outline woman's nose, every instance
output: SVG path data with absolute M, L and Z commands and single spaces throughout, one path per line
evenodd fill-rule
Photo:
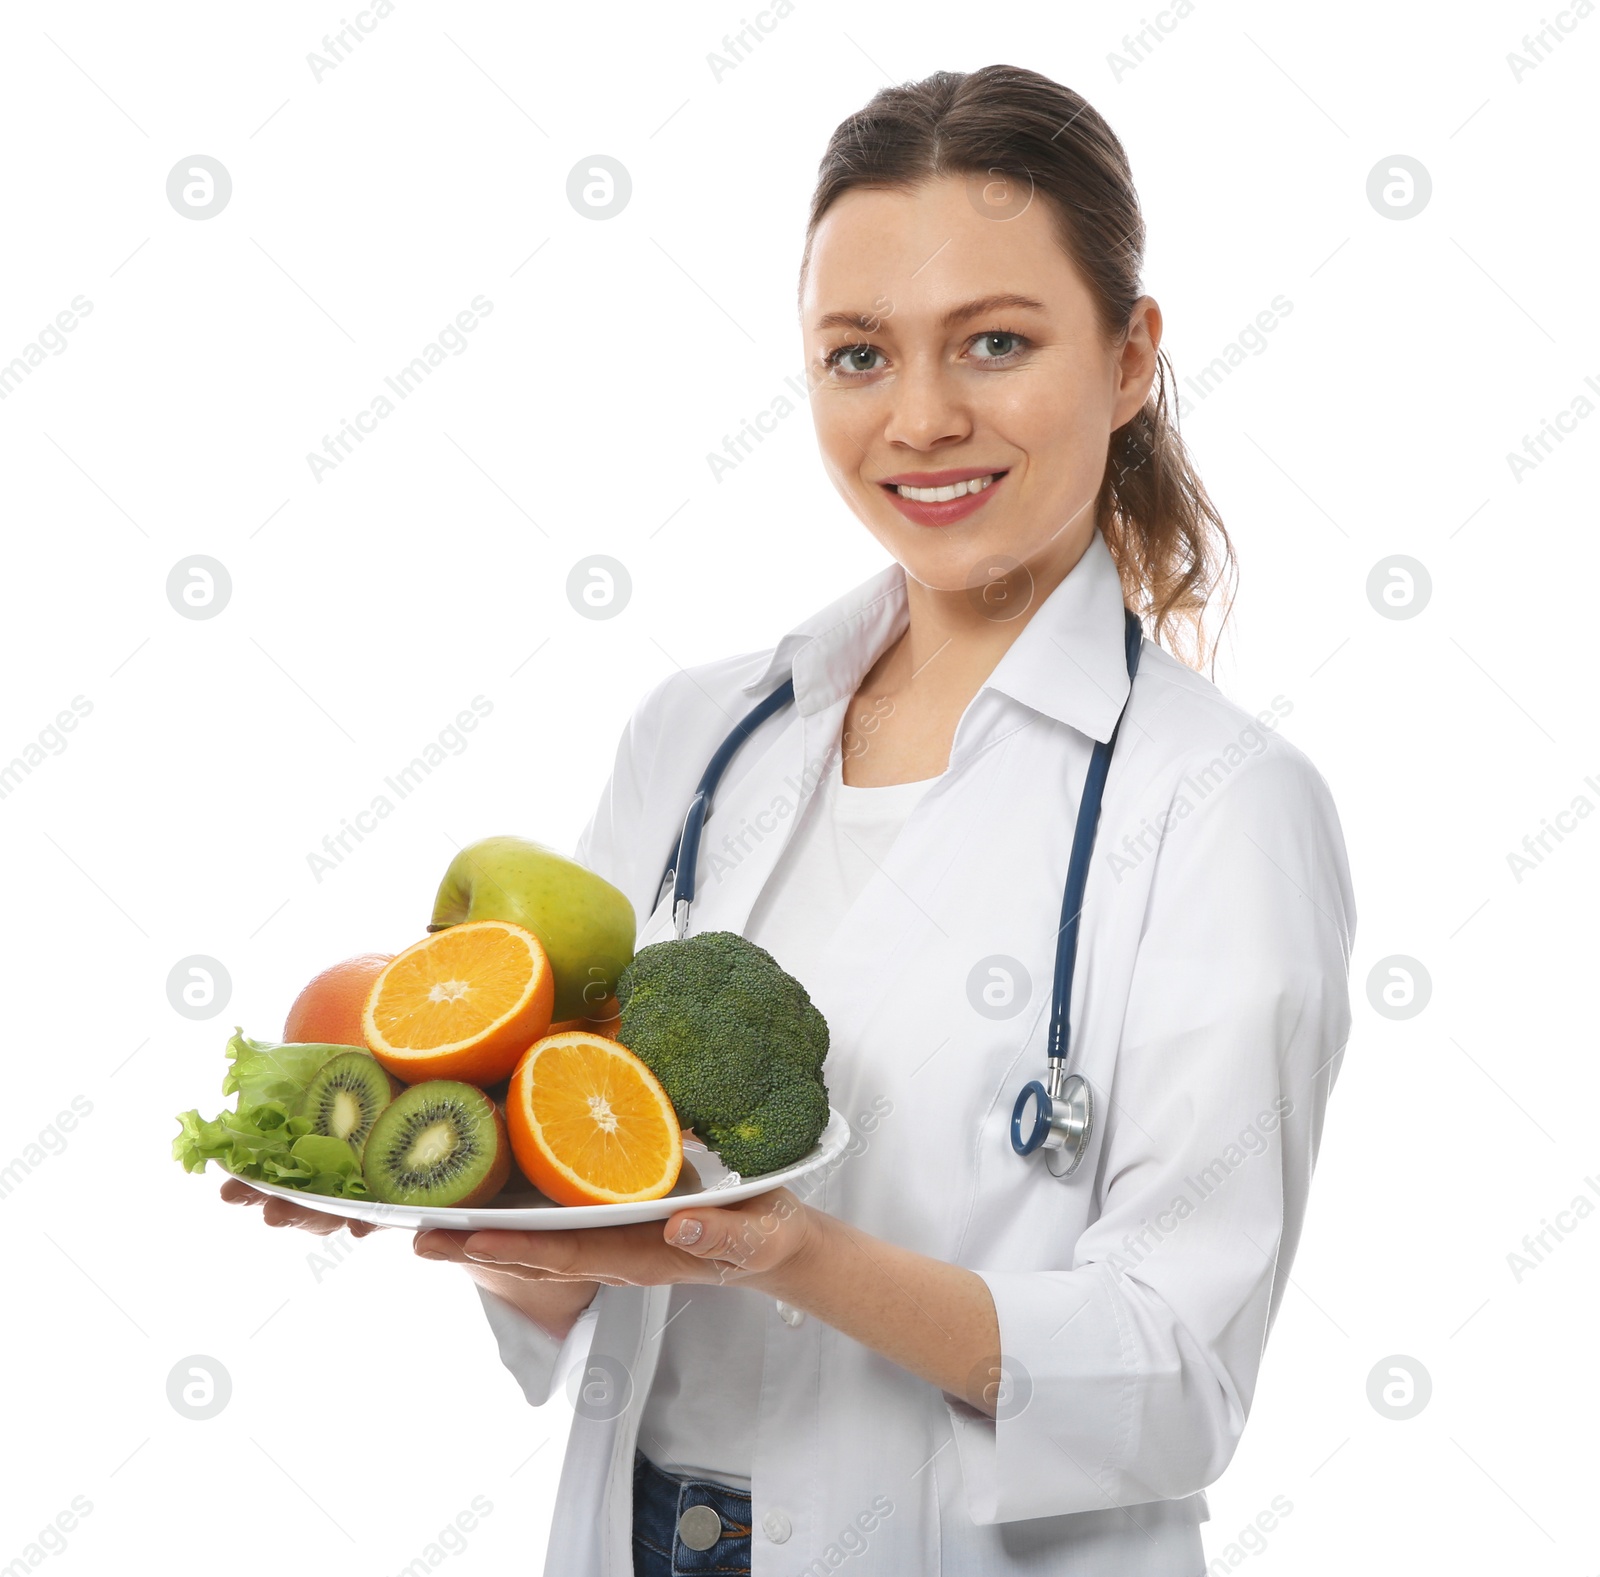
M 959 442 L 971 436 L 973 428 L 971 413 L 959 386 L 959 381 L 938 365 L 912 365 L 902 369 L 892 386 L 891 404 L 884 435 L 888 443 L 923 451 Z

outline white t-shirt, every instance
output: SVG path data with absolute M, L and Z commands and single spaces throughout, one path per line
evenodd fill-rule
M 756 1407 L 761 1387 L 765 1326 L 771 1315 L 769 1296 L 746 1287 L 682 1283 L 673 1287 L 657 1370 L 641 1418 L 639 1448 L 662 1470 L 749 1489 Z M 842 782 L 842 760 L 836 757 L 830 777 L 822 782 L 755 905 L 745 935 L 768 951 L 786 971 L 807 985 L 818 957 L 890 848 L 921 797 L 936 779 L 879 787 L 852 787 Z

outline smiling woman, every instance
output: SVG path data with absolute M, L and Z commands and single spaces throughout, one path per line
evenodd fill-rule
M 567 1577 L 765 1570 L 1189 1576 L 1203 1568 L 1204 1494 L 1236 1449 L 1298 1242 L 1327 1100 L 1350 1022 L 1347 973 L 1355 913 L 1339 822 L 1323 778 L 1278 729 L 1264 730 L 1198 673 L 1234 574 L 1227 536 L 1169 420 L 1161 310 L 1140 284 L 1144 229 L 1122 145 L 1082 97 L 1034 72 L 998 65 L 886 89 L 834 131 L 811 208 L 798 297 L 809 400 L 826 474 L 891 562 L 762 651 L 671 675 L 631 718 L 577 859 L 626 893 L 639 918 L 638 950 L 676 934 L 736 933 L 770 953 L 827 1019 L 827 1098 L 862 1140 L 809 1184 L 717 1206 L 688 1200 L 664 1222 L 566 1231 L 421 1232 L 416 1252 L 467 1267 L 504 1360 L 532 1405 L 545 1404 L 583 1363 L 545 1570 Z M 266 1219 L 325 1231 L 325 1217 L 274 1199 Z
M 916 578 L 946 591 L 996 577 L 1012 564 L 1071 565 L 1095 529 L 1106 536 L 1126 589 L 1155 635 L 1202 657 L 1207 639 L 1199 618 L 1234 568 L 1229 540 L 1170 419 L 1160 308 L 1139 290 L 1145 228 L 1122 145 L 1084 100 L 1025 71 L 986 94 L 973 85 L 951 99 L 934 132 L 935 92 L 887 93 L 829 148 L 814 196 L 800 276 L 800 299 L 820 442 L 832 478 L 890 552 L 913 551 L 927 573 Z M 929 505 L 925 492 L 975 480 L 982 494 L 1003 480 L 1011 499 L 1004 517 L 985 500 L 987 524 L 953 539 L 896 527 L 883 495 L 916 527 L 968 518 L 976 504 Z M 888 474 L 890 445 L 949 449 L 965 429 L 981 430 L 990 450 L 971 466 Z M 1007 285 L 966 299 L 953 285 L 963 276 Z M 1021 516 L 1033 523 L 1020 543 L 1008 534 Z M 885 430 L 880 418 L 892 400 L 895 424 Z

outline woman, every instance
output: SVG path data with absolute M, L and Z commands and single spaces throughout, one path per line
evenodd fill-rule
M 640 946 L 673 934 L 661 870 L 703 766 L 733 724 L 788 678 L 796 700 L 757 728 L 729 767 L 702 842 L 693 929 L 743 931 L 804 982 L 832 1026 L 827 1085 L 856 1139 L 806 1201 L 783 1189 L 731 1208 L 687 1207 L 660 1225 L 554 1233 L 418 1234 L 418 1253 L 463 1262 L 528 1401 L 544 1403 L 587 1348 L 546 1570 L 556 1573 L 803 1572 L 1183 1574 L 1200 1571 L 1204 1494 L 1237 1445 L 1300 1230 L 1324 1109 L 1349 1024 L 1347 968 L 1354 914 L 1342 838 L 1326 785 L 1304 756 L 1157 644 L 1202 653 L 1202 613 L 1233 563 L 1226 536 L 1167 419 L 1159 307 L 1138 289 L 1143 230 L 1123 148 L 1083 99 L 1033 72 L 997 66 L 886 90 L 837 129 L 822 165 L 801 272 L 801 314 L 821 453 L 840 495 L 895 562 L 764 652 L 675 675 L 647 697 L 630 723 L 578 857 L 629 893 L 643 918 Z M 1016 1090 L 1043 1072 L 1064 877 L 1092 748 L 1118 728 L 1086 896 L 1070 1016 L 1072 1067 L 1088 1079 L 1096 1117 L 1078 1169 L 1015 1153 L 1009 1132 Z M 1125 600 L 1149 631 L 1131 684 L 1123 646 Z M 327 1219 L 272 1201 L 267 1219 L 323 1227 Z

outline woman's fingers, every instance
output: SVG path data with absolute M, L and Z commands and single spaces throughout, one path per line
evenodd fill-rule
M 347 1225 L 346 1219 L 315 1211 L 295 1203 L 275 1197 L 267 1197 L 263 1207 L 263 1219 L 269 1227 L 289 1226 L 312 1232 L 318 1235 L 330 1235 Z
M 462 1264 L 484 1263 L 465 1250 L 465 1241 L 473 1236 L 472 1232 L 431 1229 L 418 1232 L 412 1245 L 419 1258 Z M 592 1278 L 558 1276 L 542 1268 L 514 1263 L 496 1264 L 494 1268 L 517 1280 L 526 1281 L 580 1280 Z
M 347 1227 L 353 1237 L 362 1237 L 379 1228 L 377 1224 L 354 1221 L 271 1195 L 265 1195 L 238 1178 L 230 1178 L 223 1182 L 219 1195 L 226 1203 L 263 1206 L 263 1220 L 271 1227 L 291 1226 L 325 1236 Z
M 414 1252 L 421 1258 L 459 1263 L 469 1262 L 462 1246 L 462 1240 L 469 1234 L 438 1229 L 416 1232 L 413 1243 Z
M 778 1268 L 804 1248 L 809 1236 L 805 1208 L 789 1190 L 777 1189 L 729 1207 L 687 1206 L 667 1219 L 624 1226 L 566 1231 L 484 1231 L 454 1234 L 467 1260 L 515 1274 L 520 1269 L 559 1279 L 576 1279 L 640 1285 L 739 1280 Z

